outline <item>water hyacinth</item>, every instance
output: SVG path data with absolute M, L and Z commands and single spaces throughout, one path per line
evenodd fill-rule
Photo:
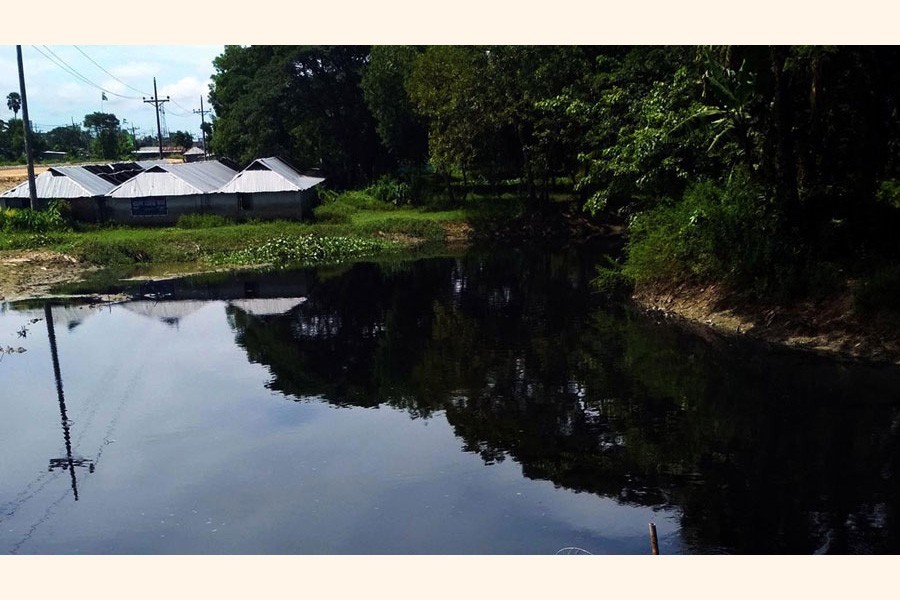
M 215 262 L 233 264 L 272 264 L 278 266 L 305 264 L 335 263 L 350 259 L 374 254 L 395 248 L 396 244 L 388 241 L 339 236 L 320 237 L 309 235 L 298 235 L 294 236 L 280 236 L 269 240 L 258 246 L 254 246 L 220 256 Z

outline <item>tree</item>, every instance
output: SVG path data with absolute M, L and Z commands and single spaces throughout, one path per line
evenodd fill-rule
M 93 137 L 92 148 L 92 153 L 95 157 L 107 159 L 116 159 L 119 155 L 119 120 L 114 114 L 95 112 L 85 116 L 84 121 L 84 126 L 91 132 Z
M 183 151 L 193 147 L 193 137 L 189 132 L 181 131 L 175 131 L 170 133 L 169 140 L 170 145 L 180 148 Z
M 406 83 L 413 69 L 417 57 L 425 49 L 411 46 L 377 46 L 372 49 L 361 83 L 367 105 L 375 119 L 378 133 L 383 144 L 399 161 L 420 165 L 426 160 L 428 151 L 427 129 L 421 118 L 417 115 L 406 91 Z
M 8 108 L 14 112 L 14 118 L 16 118 L 17 114 L 21 107 L 21 98 L 18 92 L 10 92 L 7 97 L 7 104 Z
M 52 150 L 66 152 L 73 155 L 88 151 L 90 144 L 90 135 L 80 127 L 74 125 L 57 127 L 44 134 L 48 147 Z
M 225 51 L 213 61 L 215 72 L 209 100 L 216 114 L 212 145 L 216 154 L 247 163 L 258 157 L 274 154 L 284 156 L 299 166 L 320 166 L 336 186 L 362 184 L 385 171 L 389 161 L 375 131 L 375 122 L 367 108 L 360 85 L 363 69 L 368 58 L 368 46 L 226 46 Z

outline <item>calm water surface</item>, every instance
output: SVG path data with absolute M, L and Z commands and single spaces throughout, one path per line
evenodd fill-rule
M 594 260 L 588 253 L 511 251 L 492 255 L 473 251 L 461 257 L 427 259 L 385 266 L 365 263 L 343 268 L 197 278 L 143 285 L 144 299 L 110 306 L 53 306 L 50 310 L 57 354 L 58 386 L 44 305 L 6 305 L 0 315 L 0 347 L 26 348 L 0 360 L 0 551 L 8 553 L 256 553 L 551 554 L 569 546 L 595 553 L 648 553 L 647 522 L 657 523 L 662 553 L 875 553 L 900 551 L 900 369 L 855 365 L 685 331 L 674 325 L 606 306 L 589 287 Z

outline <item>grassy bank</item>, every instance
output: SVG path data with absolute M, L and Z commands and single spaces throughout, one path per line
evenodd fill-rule
M 218 224 L 212 227 L 188 228 L 179 226 L 152 228 L 113 227 L 77 231 L 15 232 L 0 234 L 0 250 L 48 250 L 68 255 L 79 261 L 102 267 L 114 267 L 171 263 L 192 263 L 201 266 L 238 266 L 253 263 L 311 263 L 334 262 L 360 255 L 396 251 L 430 242 L 442 242 L 446 234 L 444 225 L 462 222 L 462 216 L 454 212 L 428 213 L 413 211 L 399 211 L 395 214 L 367 211 L 359 213 L 348 223 L 303 223 L 284 221 Z

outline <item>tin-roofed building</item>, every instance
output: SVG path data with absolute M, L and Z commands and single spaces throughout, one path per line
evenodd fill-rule
M 217 191 L 236 174 L 235 170 L 219 161 L 208 161 L 195 163 L 155 164 L 131 179 L 108 192 L 107 217 L 118 222 L 167 223 L 175 222 L 180 215 L 209 212 L 223 213 L 229 208 L 233 210 L 237 201 L 235 194 L 225 199 Z
M 196 162 L 203 159 L 205 156 L 204 150 L 196 146 L 191 148 L 183 153 L 183 158 L 185 162 Z
M 110 221 L 140 224 L 166 224 L 176 222 L 181 215 L 201 213 L 217 214 L 232 218 L 301 218 L 309 212 L 318 197 L 313 188 L 325 179 L 301 174 L 282 159 L 270 157 L 257 159 L 239 173 L 234 164 L 225 159 L 187 163 L 170 163 L 163 161 L 146 161 L 74 167 L 54 167 L 37 177 L 39 208 L 45 208 L 49 200 L 56 198 L 69 200 L 76 218 L 89 221 Z M 28 185 L 23 183 L 0 196 L 7 208 L 27 205 Z
M 91 221 L 99 220 L 106 193 L 112 190 L 116 185 L 129 179 L 141 171 L 140 167 L 133 163 L 118 163 L 107 165 L 68 166 L 52 167 L 35 177 L 35 184 L 37 200 L 36 209 L 45 209 L 52 199 L 67 200 L 74 217 L 82 220 Z M 26 181 L 0 195 L 0 205 L 9 208 L 20 208 L 28 205 L 29 187 Z
M 247 216 L 300 218 L 308 213 L 317 197 L 313 188 L 325 179 L 303 175 L 281 159 L 274 157 L 256 159 L 221 188 L 220 193 L 235 194 L 241 212 Z

